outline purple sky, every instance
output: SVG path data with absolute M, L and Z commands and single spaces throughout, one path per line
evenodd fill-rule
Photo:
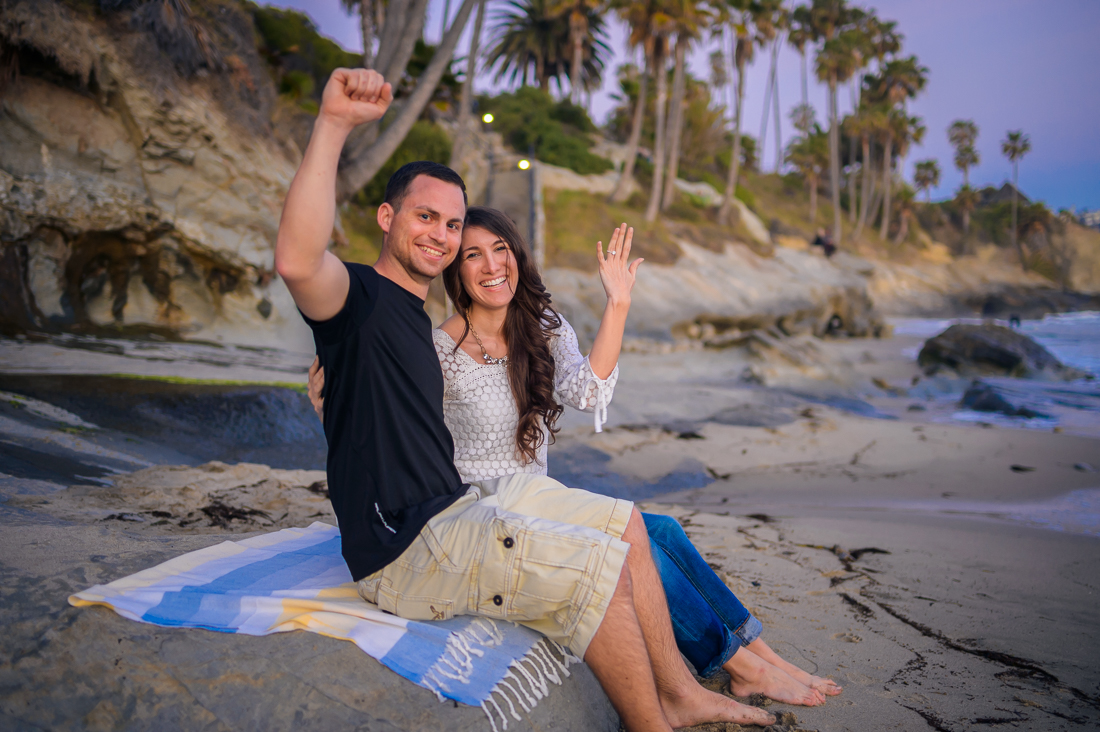
M 1079 210 L 1100 208 L 1100 2 L 1094 0 L 880 0 L 863 6 L 874 8 L 883 20 L 896 20 L 904 36 L 903 55 L 915 54 L 929 70 L 929 82 L 924 92 L 910 104 L 910 113 L 921 116 L 927 129 L 923 144 L 911 150 L 905 169 L 910 178 L 914 161 L 935 157 L 943 170 L 940 187 L 933 191 L 933 198 L 949 196 L 961 183 L 961 173 L 954 168 L 945 129 L 956 118 L 974 119 L 980 130 L 977 146 L 982 162 L 971 173 L 971 185 L 999 184 L 1011 178 L 1011 167 L 999 150 L 1007 130 L 1021 129 L 1031 137 L 1032 150 L 1020 165 L 1020 189 L 1055 209 L 1074 206 Z M 323 32 L 350 50 L 362 50 L 358 21 L 343 12 L 339 0 L 277 0 L 269 4 L 307 11 Z M 795 132 L 786 116 L 802 97 L 799 54 L 786 45 L 779 55 L 779 83 L 784 145 Z M 750 135 L 759 136 L 769 58 L 761 51 L 747 73 L 743 127 Z M 611 22 L 611 45 L 616 54 L 608 69 L 603 89 L 592 95 L 591 113 L 601 123 L 613 105 L 614 68 L 628 59 L 621 23 Z M 428 41 L 438 41 L 445 2 L 453 15 L 462 0 L 431 0 L 427 28 Z M 709 77 L 708 55 L 718 42 L 707 38 L 691 59 L 692 72 L 703 80 Z M 825 88 L 810 77 L 809 100 L 824 123 L 826 106 Z M 774 122 L 770 122 L 764 164 L 769 171 L 775 164 Z M 851 108 L 847 88 L 839 93 L 841 115 Z M 482 75 L 478 88 L 493 89 L 489 75 Z M 490 0 L 489 17 L 501 2 Z M 467 46 L 467 38 L 461 39 L 459 53 Z

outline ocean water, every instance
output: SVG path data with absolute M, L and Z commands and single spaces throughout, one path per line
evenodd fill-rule
M 1048 315 L 1041 319 L 1021 321 L 1019 330 L 1045 347 L 1065 364 L 1084 370 L 1100 378 L 1100 312 L 1078 312 Z M 896 336 L 914 336 L 927 339 L 958 323 L 979 324 L 988 321 L 978 318 L 932 319 L 918 319 L 901 318 L 891 320 Z M 915 361 L 918 351 L 918 347 L 907 351 Z M 993 320 L 997 325 L 1010 326 L 1007 320 Z
M 966 379 L 947 384 L 926 383 L 914 390 L 913 396 L 922 397 L 937 407 L 933 420 L 969 423 L 988 423 L 1003 427 L 1049 430 L 1058 427 L 1069 433 L 1100 435 L 1100 311 L 1048 315 L 1041 319 L 1023 321 L 1018 329 L 1045 347 L 1064 363 L 1093 375 L 1093 379 L 1060 382 L 992 377 L 983 378 L 1013 405 L 1027 407 L 1043 415 L 1035 418 L 1012 417 L 991 413 L 955 408 L 967 384 Z M 981 324 L 983 319 L 960 318 L 956 319 L 898 319 L 893 321 L 895 335 L 928 339 L 956 323 Z M 906 357 L 916 360 L 921 346 L 913 346 L 902 351 Z M 998 324 L 1008 326 L 1008 322 L 997 320 Z

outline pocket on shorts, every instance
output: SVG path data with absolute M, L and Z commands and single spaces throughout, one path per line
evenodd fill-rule
M 446 620 L 454 617 L 455 612 L 453 600 L 429 597 L 405 596 L 383 582 L 378 588 L 377 597 L 377 604 L 380 609 L 408 620 Z

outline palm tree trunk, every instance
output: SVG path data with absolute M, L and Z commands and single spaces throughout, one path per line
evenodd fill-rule
M 818 180 L 815 174 L 808 177 L 810 201 L 810 218 L 811 226 L 816 224 L 817 203 L 818 193 Z
M 1018 163 L 1013 161 L 1014 172 L 1013 183 L 1012 233 L 1013 246 L 1017 251 L 1021 266 L 1024 271 L 1028 271 L 1028 266 L 1021 243 L 1019 242 L 1018 231 Z
M 837 121 L 837 81 L 835 73 L 831 73 L 829 79 L 829 109 L 830 121 L 829 136 L 830 158 L 830 185 L 833 210 L 833 238 L 835 246 L 840 247 L 842 239 L 840 203 L 840 171 L 839 148 L 839 131 Z
M 735 98 L 734 127 L 732 152 L 725 194 L 718 218 L 719 224 L 724 226 L 729 224 L 731 211 L 736 190 L 741 158 L 741 124 L 743 104 L 744 84 L 744 67 L 741 63 L 737 68 L 737 88 Z
M 808 106 L 808 82 L 807 59 L 804 47 L 800 52 L 801 58 L 801 79 L 802 105 Z
M 373 68 L 373 55 L 372 51 L 374 36 L 374 4 L 375 0 L 360 0 L 360 19 L 363 49 L 363 68 Z
M 378 52 L 373 61 L 374 68 L 388 81 L 396 85 L 403 75 L 414 50 L 416 40 L 422 36 L 426 19 L 427 0 L 411 0 L 406 5 L 396 6 L 385 14 L 385 25 L 379 25 L 379 43 Z M 342 159 L 349 159 L 374 144 L 381 130 L 381 120 L 354 129 L 349 137 Z M 387 119 L 398 113 L 398 107 L 392 105 Z M 375 0 L 376 9 L 382 6 L 381 0 Z
M 480 35 L 483 24 L 485 7 L 487 0 L 479 0 L 477 12 L 468 51 L 467 68 L 463 86 L 459 114 L 460 125 L 464 127 L 472 113 L 474 91 L 473 84 L 476 72 L 479 50 Z
M 387 13 L 386 23 L 379 35 L 380 43 L 375 63 L 376 69 L 389 81 L 396 84 L 404 72 L 415 48 L 415 42 L 422 36 L 425 22 L 428 0 L 409 0 L 404 12 L 399 12 L 400 6 L 395 4 Z
M 645 53 L 645 66 L 639 83 L 638 98 L 635 105 L 630 136 L 627 145 L 627 156 L 624 162 L 622 171 L 614 190 L 609 198 L 610 202 L 623 202 L 629 197 L 630 183 L 633 178 L 634 169 L 643 125 L 645 108 L 647 103 L 649 70 L 651 63 L 650 55 Z
M 444 73 L 450 65 L 457 44 L 477 0 L 464 0 L 455 18 L 418 82 L 414 91 L 391 122 L 372 144 L 346 144 L 338 173 L 337 188 L 337 199 L 344 202 L 373 178 L 402 142 L 430 99 Z
M 782 166 L 783 156 L 783 150 L 781 134 L 781 109 L 779 97 L 779 90 L 777 74 L 777 70 L 773 77 L 773 106 L 776 142 L 776 162 L 775 171 L 777 174 Z M 773 63 L 777 64 L 777 59 L 780 48 L 778 37 L 777 39 L 773 59 Z
M 883 170 L 884 195 L 883 204 L 883 214 L 880 229 L 880 238 L 886 241 L 890 219 L 890 200 L 892 177 L 892 151 L 893 135 L 888 135 L 886 141 L 886 145 L 884 153 Z
M 896 245 L 900 245 L 905 239 L 908 233 L 910 214 L 908 211 L 903 211 L 900 216 L 899 230 L 893 242 Z
M 863 155 L 861 167 L 861 181 L 860 208 L 858 220 L 854 236 L 858 238 L 866 224 L 869 210 L 869 204 L 871 196 L 871 187 L 873 183 L 870 135 L 862 135 L 862 151 Z
M 855 181 L 856 137 L 854 134 L 849 134 L 849 161 L 848 182 L 849 204 L 849 220 L 850 224 L 854 224 L 857 219 L 857 205 Z M 857 111 L 858 105 L 855 78 L 854 76 L 850 85 L 851 93 L 851 98 L 853 113 L 853 118 Z
M 665 67 L 665 52 L 663 46 L 663 39 L 659 39 L 655 55 L 656 95 L 655 126 L 655 141 L 653 155 L 654 171 L 649 200 L 646 211 L 645 220 L 649 223 L 655 221 L 658 213 L 664 173 L 665 151 L 665 127 L 667 98 L 668 94 L 667 71 Z
M 772 60 L 767 79 L 767 84 L 764 101 L 761 128 L 761 132 L 759 137 L 760 167 L 761 172 L 763 172 L 766 152 L 766 139 L 769 117 L 772 107 L 772 97 L 775 86 L 775 56 L 773 52 Z
M 670 114 L 668 140 L 669 144 L 668 165 L 660 211 L 664 211 L 671 205 L 676 193 L 675 183 L 680 159 L 683 129 L 685 85 L 685 57 L 688 40 L 678 37 L 674 55 L 674 68 L 672 96 L 670 102 Z
M 570 36 L 572 44 L 572 57 L 570 78 L 571 88 L 571 99 L 572 103 L 579 106 L 581 102 L 583 57 L 583 44 L 587 31 L 586 19 L 579 9 L 574 9 L 570 17 Z

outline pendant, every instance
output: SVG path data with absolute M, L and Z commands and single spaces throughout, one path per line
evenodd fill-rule
M 488 355 L 488 353 L 483 351 L 483 358 L 485 362 L 489 365 L 507 365 L 507 356 L 499 358 L 495 358 Z

